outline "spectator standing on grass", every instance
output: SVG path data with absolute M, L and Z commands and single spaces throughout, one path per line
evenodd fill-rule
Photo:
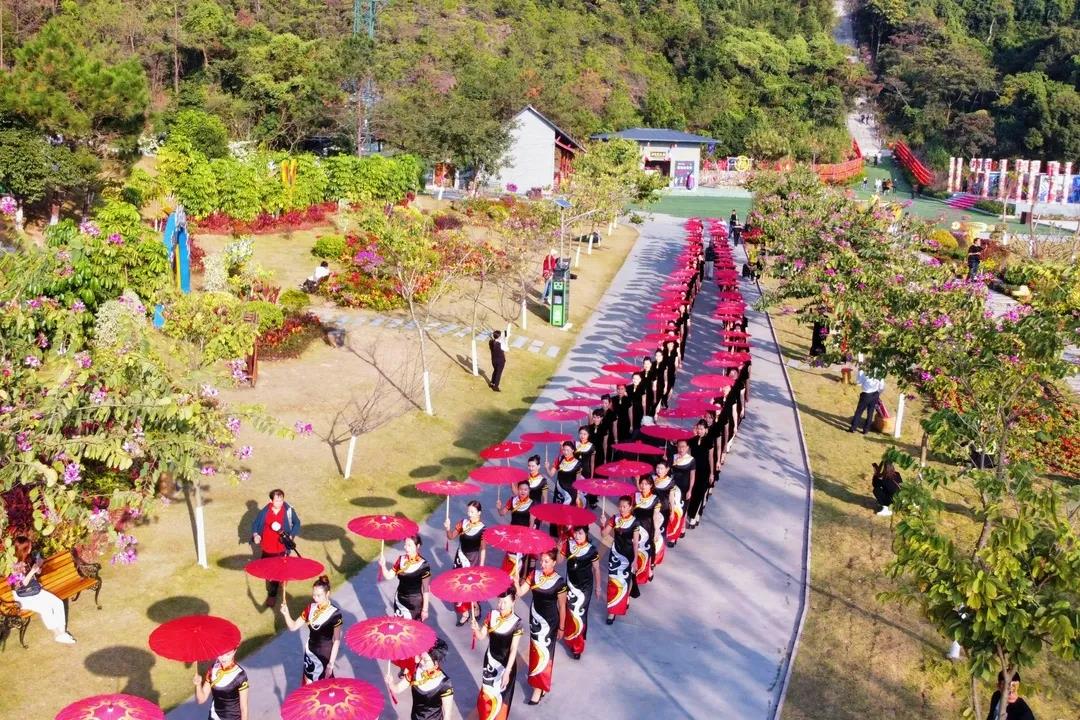
M 500 388 L 500 384 L 506 360 L 506 354 L 508 351 L 508 334 L 504 336 L 501 331 L 495 330 L 489 340 L 489 349 L 491 357 L 492 369 L 492 376 L 488 387 L 497 392 L 501 392 Z
M 550 305 L 552 293 L 554 273 L 558 266 L 559 258 L 555 248 L 551 248 L 548 255 L 544 258 L 542 266 L 542 276 L 545 282 L 545 286 L 543 294 L 543 300 L 546 305 Z
M 860 387 L 860 394 L 856 410 L 849 427 L 848 432 L 854 432 L 861 416 L 865 411 L 865 418 L 862 424 L 862 434 L 866 434 L 875 414 L 880 397 L 880 393 L 884 390 L 885 384 L 884 380 L 869 375 L 860 369 L 857 376 L 857 381 Z
M 270 503 L 262 508 L 257 515 L 252 526 L 252 538 L 255 545 L 259 547 L 261 558 L 285 556 L 295 545 L 293 539 L 299 532 L 301 525 L 299 517 L 294 510 L 284 499 L 284 492 L 280 489 L 273 489 L 269 495 Z M 280 582 L 267 580 L 266 585 L 267 594 L 266 607 L 273 607 L 280 588 Z
M 1005 716 L 1006 720 L 1035 720 L 1035 716 L 1023 698 L 1019 697 L 1019 690 L 1020 676 L 1019 672 L 1014 673 L 1007 692 L 1004 692 L 1004 678 L 1003 673 L 999 672 L 998 677 L 998 688 L 991 697 L 990 710 L 986 720 L 998 720 L 999 714 L 999 704 L 1004 693 L 1006 700 L 1006 711 Z
M 973 280 L 979 273 L 979 269 L 982 257 L 982 253 L 984 249 L 979 239 L 975 238 L 969 247 L 967 252 L 968 280 Z

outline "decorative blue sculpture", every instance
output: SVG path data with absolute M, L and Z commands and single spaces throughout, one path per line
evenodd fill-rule
M 190 293 L 190 255 L 186 215 L 182 206 L 178 206 L 176 210 L 170 214 L 167 220 L 163 236 L 163 241 L 167 250 L 176 286 L 184 293 Z

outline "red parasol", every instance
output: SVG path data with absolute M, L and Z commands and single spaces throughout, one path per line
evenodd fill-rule
M 643 353 L 639 351 L 631 349 L 630 349 L 617 353 L 617 357 L 628 358 L 640 358 Z M 654 350 L 657 346 L 649 346 Z M 604 392 L 608 392 L 606 389 Z
M 555 546 L 555 539 L 547 533 L 537 529 L 523 526 L 509 525 L 497 525 L 484 529 L 484 540 L 488 545 L 507 552 L 529 554 L 537 554 L 550 549 Z
M 720 392 L 712 390 L 697 390 L 678 394 L 678 399 L 682 402 L 699 403 L 715 407 L 713 402 Z
M 743 298 L 740 292 L 736 291 L 723 291 L 717 294 L 719 298 L 724 301 L 732 301 L 736 302 L 743 301 Z
M 612 445 L 613 449 L 622 452 L 639 455 L 664 455 L 664 449 L 638 441 L 617 443 Z
M 503 441 L 482 450 L 479 454 L 481 458 L 489 460 L 496 459 L 506 459 L 519 456 L 528 452 L 533 448 L 532 443 L 528 442 Z
M 345 641 L 348 647 L 357 654 L 366 657 L 385 660 L 405 660 L 427 651 L 435 644 L 437 637 L 435 631 L 420 621 L 393 616 L 382 616 L 357 622 L 346 632 Z
M 554 401 L 556 406 L 563 408 L 572 408 L 576 407 L 583 408 L 590 408 L 599 406 L 600 402 L 599 398 L 579 397 L 573 397 Z
M 580 492 L 603 497 L 617 497 L 625 495 L 633 496 L 637 489 L 633 484 L 608 478 L 579 479 L 575 484 L 575 488 Z
M 743 362 L 750 362 L 752 358 L 751 354 L 747 352 L 718 351 L 711 357 L 714 359 L 726 359 L 739 360 Z
M 381 713 L 385 702 L 379 690 L 369 683 L 351 678 L 327 678 L 310 683 L 295 690 L 286 697 L 280 709 L 282 720 L 375 720 Z
M 637 461 L 619 460 L 601 465 L 594 469 L 594 473 L 610 477 L 636 477 L 653 472 L 653 466 L 648 463 Z
M 639 371 L 641 367 L 630 363 L 622 362 L 605 364 L 601 368 L 602 370 L 609 373 L 633 373 Z
M 468 474 L 471 479 L 484 484 L 492 485 L 515 484 L 520 481 L 528 479 L 528 473 L 525 469 L 512 467 L 490 466 L 482 466 L 475 469 Z
M 521 438 L 530 442 L 544 444 L 560 444 L 565 441 L 573 441 L 572 435 L 550 431 L 544 431 L 540 432 L 522 433 Z
M 641 353 L 651 353 L 657 348 L 658 344 L 654 341 L 641 340 L 631 343 L 627 347 L 628 351 L 632 350 Z
M 671 442 L 688 439 L 693 437 L 693 432 L 687 429 L 671 426 L 666 426 L 652 425 L 650 426 L 642 426 L 641 430 L 642 434 Z
M 582 420 L 588 417 L 588 413 L 578 410 L 561 408 L 559 409 L 539 411 L 536 415 L 537 418 L 543 421 L 563 423 L 564 422 L 577 421 Z
M 584 395 L 600 396 L 609 392 L 607 389 L 587 386 L 573 386 L 567 388 L 567 391 L 572 393 Z
M 731 340 L 744 340 L 750 338 L 750 334 L 742 331 L 722 330 L 721 335 L 724 339 Z
M 284 556 L 280 557 L 271 557 L 259 559 L 248 562 L 245 566 L 246 573 L 260 579 L 282 582 L 305 580 L 320 576 L 325 570 L 324 565 L 316 560 L 294 556 Z
M 449 520 L 449 513 L 450 497 L 476 494 L 483 490 L 478 486 L 453 480 L 442 480 L 438 481 L 428 481 L 417 483 L 415 486 L 419 491 L 427 494 L 440 495 L 446 496 L 446 519 Z
M 511 586 L 512 581 L 508 573 L 499 568 L 481 566 L 452 569 L 442 573 L 433 579 L 430 585 L 431 592 L 440 599 L 449 602 L 462 603 L 484 601 L 499 595 Z
M 631 380 L 619 375 L 603 375 L 593 378 L 590 382 L 597 385 L 612 385 L 610 386 L 626 385 L 630 384 Z
M 706 403 L 689 403 L 673 407 L 660 409 L 657 413 L 658 417 L 678 419 L 687 419 L 700 418 L 707 410 L 712 409 L 713 405 Z
M 164 720 L 166 714 L 155 704 L 142 698 L 131 695 L 118 693 L 88 697 L 78 700 L 66 706 L 55 716 L 55 720 Z
M 677 319 L 679 317 L 679 313 L 660 310 L 656 310 L 647 314 L 647 318 L 656 320 L 665 321 Z
M 744 363 L 743 361 L 730 358 L 715 358 L 707 360 L 702 364 L 706 367 L 725 369 L 736 369 L 741 367 Z
M 643 339 L 644 342 L 652 342 L 655 349 L 656 343 L 662 343 L 669 339 L 677 339 L 678 335 L 669 332 L 667 333 L 651 333 L 646 335 Z
M 718 389 L 732 387 L 735 381 L 734 378 L 725 375 L 711 374 L 701 374 L 691 378 L 691 385 L 706 389 Z
M 587 509 L 559 503 L 545 503 L 532 505 L 529 512 L 535 519 L 561 526 L 587 526 L 593 523 L 596 519 L 593 513 Z
M 154 653 L 165 658 L 188 663 L 212 660 L 225 653 L 236 649 L 240 645 L 241 635 L 238 627 L 226 619 L 209 615 L 188 615 L 167 622 L 157 627 L 149 636 L 149 646 Z
M 418 534 L 419 526 L 413 521 L 405 517 L 382 514 L 384 515 L 367 515 L 354 518 L 347 523 L 348 530 L 363 537 L 385 541 L 398 541 Z

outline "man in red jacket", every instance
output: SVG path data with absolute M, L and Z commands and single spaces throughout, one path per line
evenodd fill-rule
M 269 497 L 271 502 L 260 510 L 252 525 L 252 537 L 254 544 L 260 547 L 260 558 L 285 556 L 295 546 L 293 539 L 300 530 L 300 521 L 293 508 L 284 501 L 284 492 L 278 488 L 270 492 Z M 274 607 L 280 586 L 280 582 L 266 581 L 267 599 L 265 604 L 269 607 Z
M 559 258 L 555 249 L 551 248 L 548 255 L 544 257 L 542 268 L 542 275 L 545 282 L 545 288 L 543 294 L 543 300 L 546 305 L 550 305 L 554 272 L 558 266 Z

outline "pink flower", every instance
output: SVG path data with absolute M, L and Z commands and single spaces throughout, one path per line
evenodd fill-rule
M 246 471 L 240 471 L 237 476 L 240 481 L 242 482 L 246 481 L 250 479 L 250 472 Z
M 236 457 L 240 460 L 246 460 L 250 459 L 253 453 L 252 447 L 248 445 L 244 445 L 239 448 L 236 453 Z
M 81 233 L 95 238 L 100 236 L 101 232 L 98 226 L 93 221 L 85 220 L 79 225 L 79 230 Z
M 29 432 L 24 431 L 17 434 L 16 439 L 16 443 L 17 447 L 20 452 L 26 452 L 32 450 L 32 445 L 29 440 Z
M 205 465 L 200 469 L 200 473 L 205 476 L 210 477 L 216 475 L 217 471 L 215 467 L 211 465 Z
M 65 465 L 63 476 L 64 483 L 68 486 L 77 482 L 81 479 L 81 469 L 78 463 L 70 462 Z
M 29 355 L 24 358 L 23 364 L 28 367 L 35 368 L 39 368 L 41 364 L 40 360 L 37 356 Z
M 231 416 L 226 420 L 226 427 L 234 434 L 240 431 L 241 426 L 241 419 Z
M 301 421 L 297 421 L 294 425 L 295 432 L 300 435 L 305 436 L 312 434 L 313 429 L 312 424 Z
M 84 369 L 89 369 L 92 364 L 91 355 L 87 352 L 83 351 L 76 354 L 74 358 L 77 364 Z
M 107 391 L 102 388 L 97 388 L 91 393 L 90 398 L 91 402 L 100 405 L 106 400 L 107 396 Z
M 210 399 L 218 397 L 219 391 L 215 388 L 207 384 L 203 384 L 200 391 L 200 395 L 204 398 Z
M 113 233 L 108 236 L 108 243 L 116 245 L 120 245 L 124 244 L 124 240 L 122 236 L 118 233 Z

